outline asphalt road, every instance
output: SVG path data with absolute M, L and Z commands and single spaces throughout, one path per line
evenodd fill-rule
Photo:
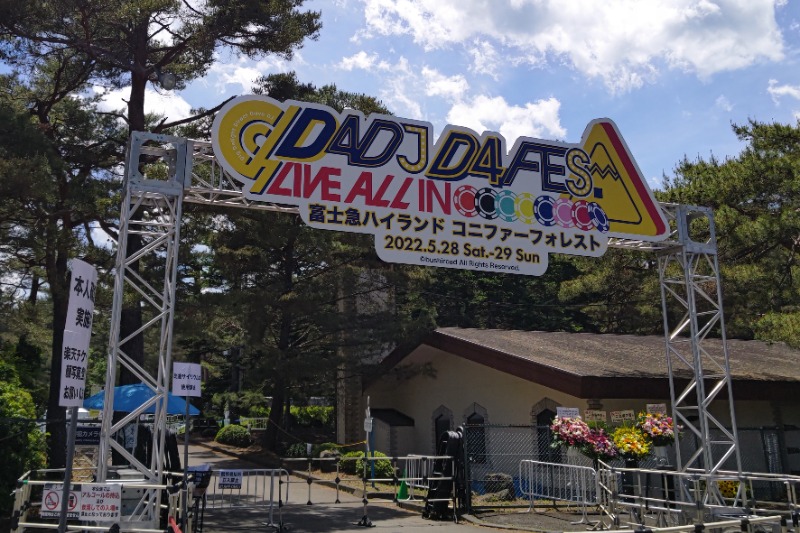
M 270 531 L 281 530 L 299 533 L 361 533 L 370 529 L 389 532 L 412 533 L 432 530 L 438 533 L 462 533 L 491 531 L 496 528 L 477 525 L 463 521 L 457 524 L 451 521 L 436 521 L 423 518 L 420 511 L 405 510 L 392 503 L 384 504 L 369 503 L 366 510 L 360 497 L 342 492 L 314 483 L 310 485 L 300 478 L 291 477 L 288 486 L 288 497 L 281 496 L 282 506 L 274 505 L 271 514 L 267 505 L 240 505 L 234 497 L 227 506 L 223 497 L 215 493 L 213 507 L 207 503 L 203 516 L 202 533 L 220 533 L 242 531 Z M 189 467 L 209 463 L 214 470 L 229 469 L 259 469 L 259 466 L 201 445 L 194 444 L 189 447 Z

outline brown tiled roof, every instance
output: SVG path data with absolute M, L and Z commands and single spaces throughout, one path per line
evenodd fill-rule
M 440 328 L 425 338 L 424 343 L 472 361 L 584 398 L 638 398 L 668 395 L 668 371 L 664 337 L 581 333 L 451 328 Z M 728 341 L 728 352 L 735 397 L 745 399 L 781 398 L 788 394 L 800 395 L 800 352 L 783 344 L 732 339 Z M 716 365 L 724 363 L 720 339 L 706 339 L 702 345 L 710 357 L 703 357 L 704 376 L 713 380 L 724 374 L 724 370 Z M 674 374 L 681 387 L 693 373 L 685 365 L 673 364 Z M 387 366 L 395 365 L 404 356 L 392 354 L 384 361 Z

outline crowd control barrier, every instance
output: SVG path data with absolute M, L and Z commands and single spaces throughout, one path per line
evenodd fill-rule
M 533 510 L 535 499 L 570 502 L 580 506 L 582 513 L 582 519 L 579 523 L 589 523 L 587 516 L 587 507 L 596 505 L 598 492 L 597 481 L 597 473 L 594 468 L 584 466 L 528 460 L 521 460 L 519 467 L 519 473 L 522 495 L 529 500 L 529 510 Z

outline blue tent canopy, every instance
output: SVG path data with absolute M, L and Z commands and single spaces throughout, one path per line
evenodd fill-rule
M 132 412 L 148 400 L 155 396 L 154 390 L 142 383 L 137 384 L 118 386 L 114 388 L 114 410 L 122 412 Z M 188 399 L 168 393 L 167 414 L 172 415 L 178 415 L 185 414 Z M 103 391 L 84 400 L 83 407 L 89 409 L 103 409 L 105 392 Z M 194 417 L 200 414 L 200 410 L 189 403 L 189 414 Z M 146 413 L 155 413 L 155 403 L 143 412 Z

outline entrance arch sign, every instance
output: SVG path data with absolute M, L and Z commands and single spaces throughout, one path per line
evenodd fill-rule
M 241 184 L 244 197 L 251 201 L 297 206 L 303 222 L 315 228 L 373 234 L 377 256 L 388 262 L 532 275 L 544 274 L 551 253 L 599 257 L 607 251 L 609 239 L 620 238 L 657 242 L 668 237 L 668 223 L 615 124 L 609 118 L 590 121 L 580 141 L 574 144 L 524 137 L 517 139 L 507 152 L 505 138 L 491 131 L 480 134 L 468 128 L 448 125 L 435 143 L 431 123 L 385 115 L 364 116 L 355 110 L 337 111 L 324 105 L 252 95 L 233 99 L 219 111 L 212 126 L 213 153 L 224 170 Z
M 375 234 L 379 255 L 388 261 L 512 273 L 511 269 L 477 265 L 484 262 L 519 267 L 519 274 L 542 274 L 548 254 L 565 251 L 546 244 L 541 252 L 531 240 L 532 231 L 559 232 L 555 242 L 583 237 L 602 242 L 602 250 L 613 247 L 656 253 L 661 288 L 665 339 L 665 362 L 669 371 L 672 415 L 700 444 L 700 450 L 687 457 L 676 448 L 678 470 L 700 469 L 712 475 L 727 465 L 742 471 L 734 412 L 713 215 L 711 209 L 656 203 L 616 127 L 606 118 L 591 122 L 579 143 L 573 144 L 522 138 L 507 153 L 501 136 L 449 125 L 434 144 L 430 124 L 387 116 L 365 117 L 349 111 L 340 115 L 325 106 L 247 97 L 232 101 L 217 117 L 213 142 L 134 131 L 128 144 L 116 260 L 97 482 L 106 481 L 112 448 L 148 481 L 158 485 L 164 474 L 167 403 L 170 381 L 181 220 L 184 202 L 298 214 L 314 227 Z M 112 420 L 117 372 L 123 366 L 153 390 L 155 410 L 150 460 L 142 463 L 113 438 L 129 423 L 135 422 L 146 407 Z M 324 209 L 371 211 L 376 218 L 392 215 L 396 227 L 420 225 L 422 218 L 443 220 L 445 236 L 428 229 L 440 253 L 443 240 L 458 243 L 458 255 L 382 248 L 388 236 L 406 238 L 376 225 L 332 224 L 328 219 L 314 220 L 314 204 L 324 204 Z M 542 255 L 539 264 L 496 256 L 485 231 L 494 224 L 498 230 L 492 239 L 523 240 L 512 232 L 526 232 L 529 243 L 507 245 Z M 138 365 L 122 348 L 135 335 L 146 333 L 159 339 L 154 367 Z M 136 508 L 136 523 L 158 527 L 160 489 L 145 489 Z M 122 301 L 140 301 L 144 320 L 140 329 L 124 338 L 120 334 Z M 713 400 L 728 401 L 730 428 L 708 410 Z M 135 266 L 145 258 L 154 272 L 163 272 L 162 284 L 143 278 Z M 577 202 L 597 203 L 606 219 L 588 217 L 594 226 L 587 227 L 586 211 Z M 712 330 L 722 333 L 722 356 L 704 347 Z M 704 500 L 723 501 L 716 484 L 707 484 Z M 468 264 L 446 264 L 421 261 L 421 257 L 443 260 L 445 255 Z M 138 235 L 143 245 L 138 250 L 128 251 L 128 235 Z M 455 194 L 463 185 L 475 188 L 474 201 L 465 193 Z M 505 221 L 500 214 L 511 217 L 510 196 L 518 219 Z M 481 255 L 463 255 L 468 244 Z M 567 210 L 576 223 L 568 228 Z M 465 235 L 453 235 L 461 223 Z M 591 256 L 578 249 L 568 253 Z

